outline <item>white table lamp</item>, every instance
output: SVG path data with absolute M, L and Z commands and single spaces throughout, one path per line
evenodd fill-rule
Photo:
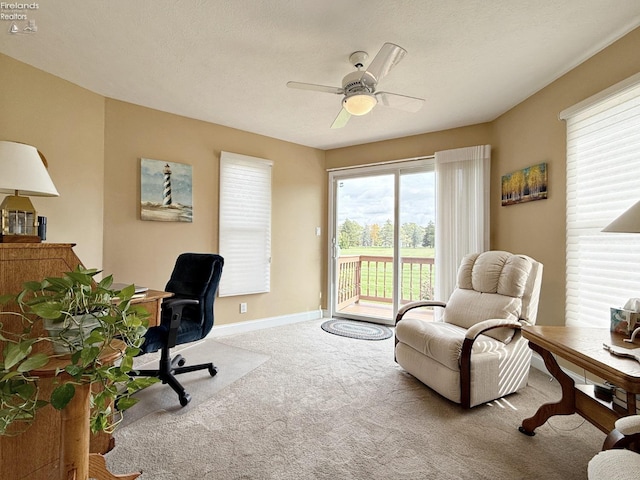
M 59 195 L 48 173 L 45 158 L 35 147 L 20 143 L 7 141 L 0 141 L 0 193 L 8 193 L 0 207 L 0 242 L 39 242 L 40 240 L 37 235 L 38 219 L 36 210 L 27 196 L 55 196 Z
M 640 201 L 638 201 L 609 224 L 601 231 L 605 232 L 628 233 L 640 233 Z
M 601 231 L 603 232 L 626 233 L 640 233 L 640 201 L 638 201 L 615 219 Z M 640 327 L 634 329 L 629 339 L 624 339 L 625 342 L 633 343 L 635 339 L 640 333 Z

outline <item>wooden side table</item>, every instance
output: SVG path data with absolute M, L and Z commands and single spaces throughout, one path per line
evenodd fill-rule
M 112 480 L 117 479 L 132 480 L 137 478 L 141 472 L 124 475 L 115 475 L 107 470 L 103 455 L 96 453 L 90 454 L 90 402 L 91 384 L 81 384 L 76 386 L 75 395 L 69 403 L 61 412 L 61 421 L 59 433 L 60 443 L 58 460 L 55 465 L 50 465 L 50 470 L 57 470 L 58 474 L 55 478 L 64 479 L 86 480 L 91 477 L 100 480 Z M 53 357 L 46 366 L 40 369 L 32 371 L 32 375 L 46 380 L 54 377 L 57 370 L 65 367 L 69 362 L 68 356 Z M 114 339 L 111 349 L 106 349 L 101 358 L 104 363 L 111 363 L 118 359 L 125 346 L 123 342 Z M 30 452 L 35 455 L 41 450 L 39 444 L 45 445 L 49 438 L 32 436 L 30 440 L 31 446 Z M 30 434 L 28 429 L 22 436 Z M 16 476 L 11 478 L 20 478 L 17 471 Z M 39 411 L 39 415 L 46 412 Z
M 545 423 L 551 416 L 577 413 L 607 434 L 614 428 L 615 421 L 622 416 L 636 414 L 636 394 L 640 393 L 640 363 L 635 360 L 614 356 L 603 348 L 603 343 L 626 348 L 637 348 L 638 346 L 623 342 L 623 336 L 605 329 L 576 327 L 546 326 L 529 326 L 522 329 L 523 336 L 528 339 L 530 348 L 541 355 L 549 372 L 558 380 L 562 389 L 562 397 L 559 402 L 542 405 L 533 416 L 524 420 L 520 428 L 521 433 L 533 435 L 536 428 Z M 573 364 L 627 391 L 627 413 L 620 413 L 612 408 L 612 403 L 596 398 L 593 386 L 576 384 L 559 366 L 553 355 L 563 358 Z

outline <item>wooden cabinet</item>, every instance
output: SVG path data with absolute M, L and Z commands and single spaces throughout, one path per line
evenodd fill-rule
M 40 410 L 33 425 L 23 434 L 12 437 L 0 436 L 0 480 L 58 480 L 61 446 L 62 414 L 49 405 Z M 26 243 L 0 243 L 0 294 L 15 294 L 22 290 L 24 281 L 39 280 L 49 276 L 59 276 L 65 272 L 72 270 L 82 263 L 73 250 L 74 244 Z M 91 451 L 104 453 L 112 447 L 111 435 L 100 434 L 91 438 Z M 47 397 L 52 388 L 50 379 L 43 379 L 38 386 Z M 2 320 L 6 328 L 17 331 L 21 328 L 18 321 L 13 326 L 5 316 Z

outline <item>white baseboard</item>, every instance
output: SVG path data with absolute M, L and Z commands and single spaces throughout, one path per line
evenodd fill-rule
M 324 318 L 325 311 L 321 310 L 312 311 L 280 316 L 222 325 L 214 325 L 211 332 L 207 336 L 207 338 L 212 338 L 253 331 L 296 323 L 309 320 Z

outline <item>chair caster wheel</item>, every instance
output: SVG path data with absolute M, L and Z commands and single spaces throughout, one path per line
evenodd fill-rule
M 186 359 L 179 355 L 177 365 L 180 367 L 184 366 L 185 362 L 186 364 Z
M 216 375 L 218 372 L 218 371 L 217 367 L 213 366 L 210 366 L 208 369 L 209 373 L 212 377 Z
M 179 397 L 179 400 L 182 407 L 186 406 L 191 400 L 191 395 L 187 393 L 185 393 Z

